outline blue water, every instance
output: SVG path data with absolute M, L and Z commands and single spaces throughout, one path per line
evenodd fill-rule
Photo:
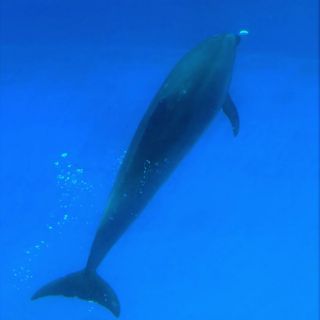
M 110 312 L 92 303 L 59 297 L 30 301 L 30 297 L 41 285 L 84 266 L 92 240 L 107 201 L 107 197 L 128 144 L 142 115 L 164 78 L 181 56 L 208 35 L 245 29 L 250 32 L 239 45 L 231 90 L 231 94 L 240 112 L 241 130 L 236 140 L 224 115 L 220 114 L 139 218 L 124 235 L 105 260 L 99 271 L 118 293 L 122 308 L 121 319 L 152 320 L 175 319 L 313 320 L 318 318 L 318 68 L 317 0 L 215 1 L 204 0 L 120 1 L 1 0 L 1 238 L 3 247 L 1 254 L 0 318 L 4 320 L 71 319 L 89 320 L 114 319 Z

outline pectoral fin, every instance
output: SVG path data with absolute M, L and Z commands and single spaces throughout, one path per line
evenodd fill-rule
M 222 108 L 223 110 L 223 111 L 228 118 L 232 126 L 234 136 L 237 136 L 239 132 L 239 125 L 240 127 L 239 118 L 238 112 L 236 108 L 236 107 L 231 98 L 230 95 L 228 95 L 224 104 Z

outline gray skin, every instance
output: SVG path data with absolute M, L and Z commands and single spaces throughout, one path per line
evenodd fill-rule
M 90 270 L 95 270 L 118 239 L 148 203 L 158 189 L 168 177 L 207 127 L 218 111 L 222 109 L 228 93 L 235 56 L 235 49 L 239 38 L 231 33 L 209 38 L 182 58 L 169 75 L 151 103 L 136 132 L 122 165 L 110 196 L 109 203 L 94 240 L 89 257 L 86 268 Z
M 94 239 L 85 269 L 54 281 L 43 287 L 34 294 L 33 299 L 49 295 L 77 296 L 82 299 L 95 301 L 109 309 L 114 315 L 119 316 L 120 312 L 120 305 L 116 295 L 108 284 L 96 274 L 96 270 L 106 255 L 121 236 L 140 213 L 208 126 L 218 112 L 222 109 L 229 118 L 233 126 L 234 133 L 237 134 L 239 126 L 238 114 L 228 94 L 239 36 L 232 34 L 223 34 L 210 37 L 201 43 L 182 58 L 173 69 L 154 98 L 140 123 L 127 152 L 113 187 L 105 213 Z

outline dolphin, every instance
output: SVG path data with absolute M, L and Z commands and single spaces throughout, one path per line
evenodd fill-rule
M 96 271 L 106 255 L 125 231 L 143 210 L 159 188 L 166 180 L 195 143 L 219 111 L 222 110 L 230 120 L 234 135 L 238 135 L 239 127 L 239 117 L 235 106 L 229 94 L 229 89 L 237 46 L 240 40 L 240 35 L 228 33 L 209 37 L 183 56 L 169 74 L 151 102 L 136 131 L 120 168 L 109 198 L 108 204 L 93 241 L 86 265 L 81 271 L 72 273 L 49 283 L 41 288 L 32 296 L 33 300 L 46 296 L 55 295 L 62 295 L 68 297 L 77 297 L 81 299 L 98 303 L 111 311 L 117 318 L 120 314 L 120 304 L 116 294 L 109 284 L 98 275 Z

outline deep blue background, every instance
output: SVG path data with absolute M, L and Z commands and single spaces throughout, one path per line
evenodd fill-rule
M 7 320 L 68 319 L 113 319 L 112 315 L 100 307 L 77 300 L 52 298 L 32 302 L 28 299 L 39 286 L 54 278 L 79 269 L 84 265 L 91 242 L 122 156 L 142 115 L 163 79 L 183 53 L 210 34 L 248 29 L 250 33 L 239 46 L 231 93 L 238 107 L 241 119 L 241 129 L 238 139 L 233 139 L 228 120 L 221 114 L 137 221 L 110 253 L 100 271 L 117 292 L 123 305 L 121 319 L 174 319 L 178 320 L 219 319 L 290 319 L 294 320 L 317 319 L 318 285 L 318 139 L 318 63 L 317 0 L 297 1 L 169 1 L 34 1 L 1 0 L 1 238 L 3 246 L 1 257 L 0 317 Z

